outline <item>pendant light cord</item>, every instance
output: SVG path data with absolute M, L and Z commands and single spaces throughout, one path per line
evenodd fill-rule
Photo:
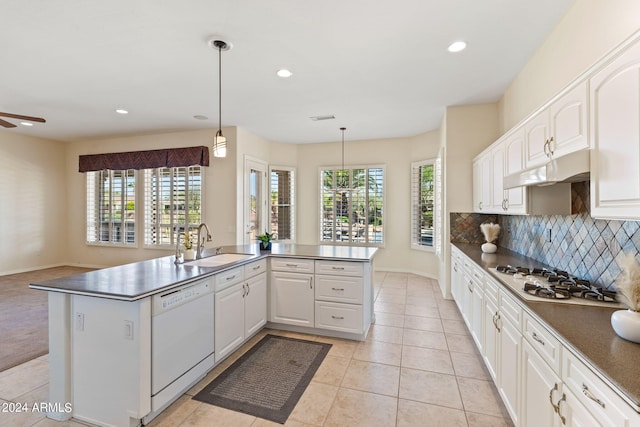
M 221 125 L 221 111 L 222 99 L 221 101 L 222 96 L 221 87 L 222 87 L 221 82 L 222 81 L 221 72 L 222 68 L 221 67 L 221 59 L 222 43 L 220 43 L 219 45 L 218 43 L 219 57 L 219 131 L 218 131 L 221 137 L 222 136 Z
M 342 177 L 340 185 L 341 188 L 347 188 L 348 186 L 348 182 L 346 182 L 345 178 L 344 157 L 344 151 L 345 153 L 344 144 L 344 133 L 346 129 L 345 127 L 341 127 L 340 129 L 342 133 L 342 162 L 341 173 Z

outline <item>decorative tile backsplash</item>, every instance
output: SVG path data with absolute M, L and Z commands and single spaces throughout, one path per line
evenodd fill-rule
M 483 238 L 478 226 L 484 222 L 498 222 L 501 227 L 499 246 L 519 253 L 548 265 L 567 270 L 571 274 L 587 279 L 598 285 L 609 287 L 621 271 L 619 261 L 623 254 L 634 253 L 640 258 L 640 221 L 601 220 L 591 218 L 589 211 L 589 182 L 572 183 L 572 215 L 533 216 L 511 215 L 490 215 L 455 213 L 450 214 L 451 234 L 451 242 L 474 243 L 483 243 Z

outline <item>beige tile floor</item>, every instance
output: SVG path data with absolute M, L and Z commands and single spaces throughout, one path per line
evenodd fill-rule
M 406 273 L 376 273 L 375 294 L 376 323 L 372 328 L 366 341 L 359 342 L 271 330 L 263 330 L 215 369 L 152 422 L 151 426 L 215 426 L 252 427 L 275 426 L 279 424 L 192 400 L 194 395 L 267 333 L 279 334 L 332 343 L 332 348 L 284 426 L 327 426 L 405 427 L 412 426 L 508 426 L 512 424 L 484 367 L 454 302 L 442 299 L 435 281 Z M 47 355 L 0 373 L 0 402 L 46 402 L 48 393 L 48 370 Z M 75 421 L 60 423 L 47 419 L 40 413 L 14 414 L 0 413 L 0 426 L 28 426 L 49 427 L 86 425 Z

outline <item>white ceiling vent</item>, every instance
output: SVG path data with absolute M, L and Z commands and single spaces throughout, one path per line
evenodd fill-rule
M 313 116 L 309 118 L 313 121 L 315 121 L 330 120 L 335 119 L 335 115 L 321 115 L 317 116 Z

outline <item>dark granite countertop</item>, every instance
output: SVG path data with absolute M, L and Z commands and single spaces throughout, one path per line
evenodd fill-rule
M 269 256 L 276 256 L 351 261 L 371 261 L 378 248 L 345 246 L 280 244 L 274 243 L 271 252 L 260 252 L 257 245 L 222 246 L 222 253 L 241 253 L 253 255 L 243 260 L 217 267 L 196 266 L 190 263 L 174 264 L 174 255 L 155 259 L 117 266 L 61 278 L 34 283 L 29 286 L 34 289 L 83 295 L 129 301 L 134 301 L 183 284 Z M 204 251 L 204 257 L 215 255 L 215 248 L 209 248 Z
M 505 284 L 504 288 L 520 299 L 521 304 L 547 324 L 552 331 L 559 335 L 571 350 L 590 363 L 595 370 L 617 387 L 619 391 L 632 405 L 637 412 L 640 407 L 640 345 L 619 338 L 611 326 L 610 317 L 616 308 L 593 306 L 558 304 L 548 301 L 532 302 L 524 299 Z M 473 261 L 484 269 L 494 268 L 499 264 L 508 264 L 516 266 L 545 266 L 538 262 L 515 252 L 500 248 L 496 254 L 483 254 L 479 245 L 452 243 Z M 497 281 L 501 282 L 499 278 L 492 275 Z

